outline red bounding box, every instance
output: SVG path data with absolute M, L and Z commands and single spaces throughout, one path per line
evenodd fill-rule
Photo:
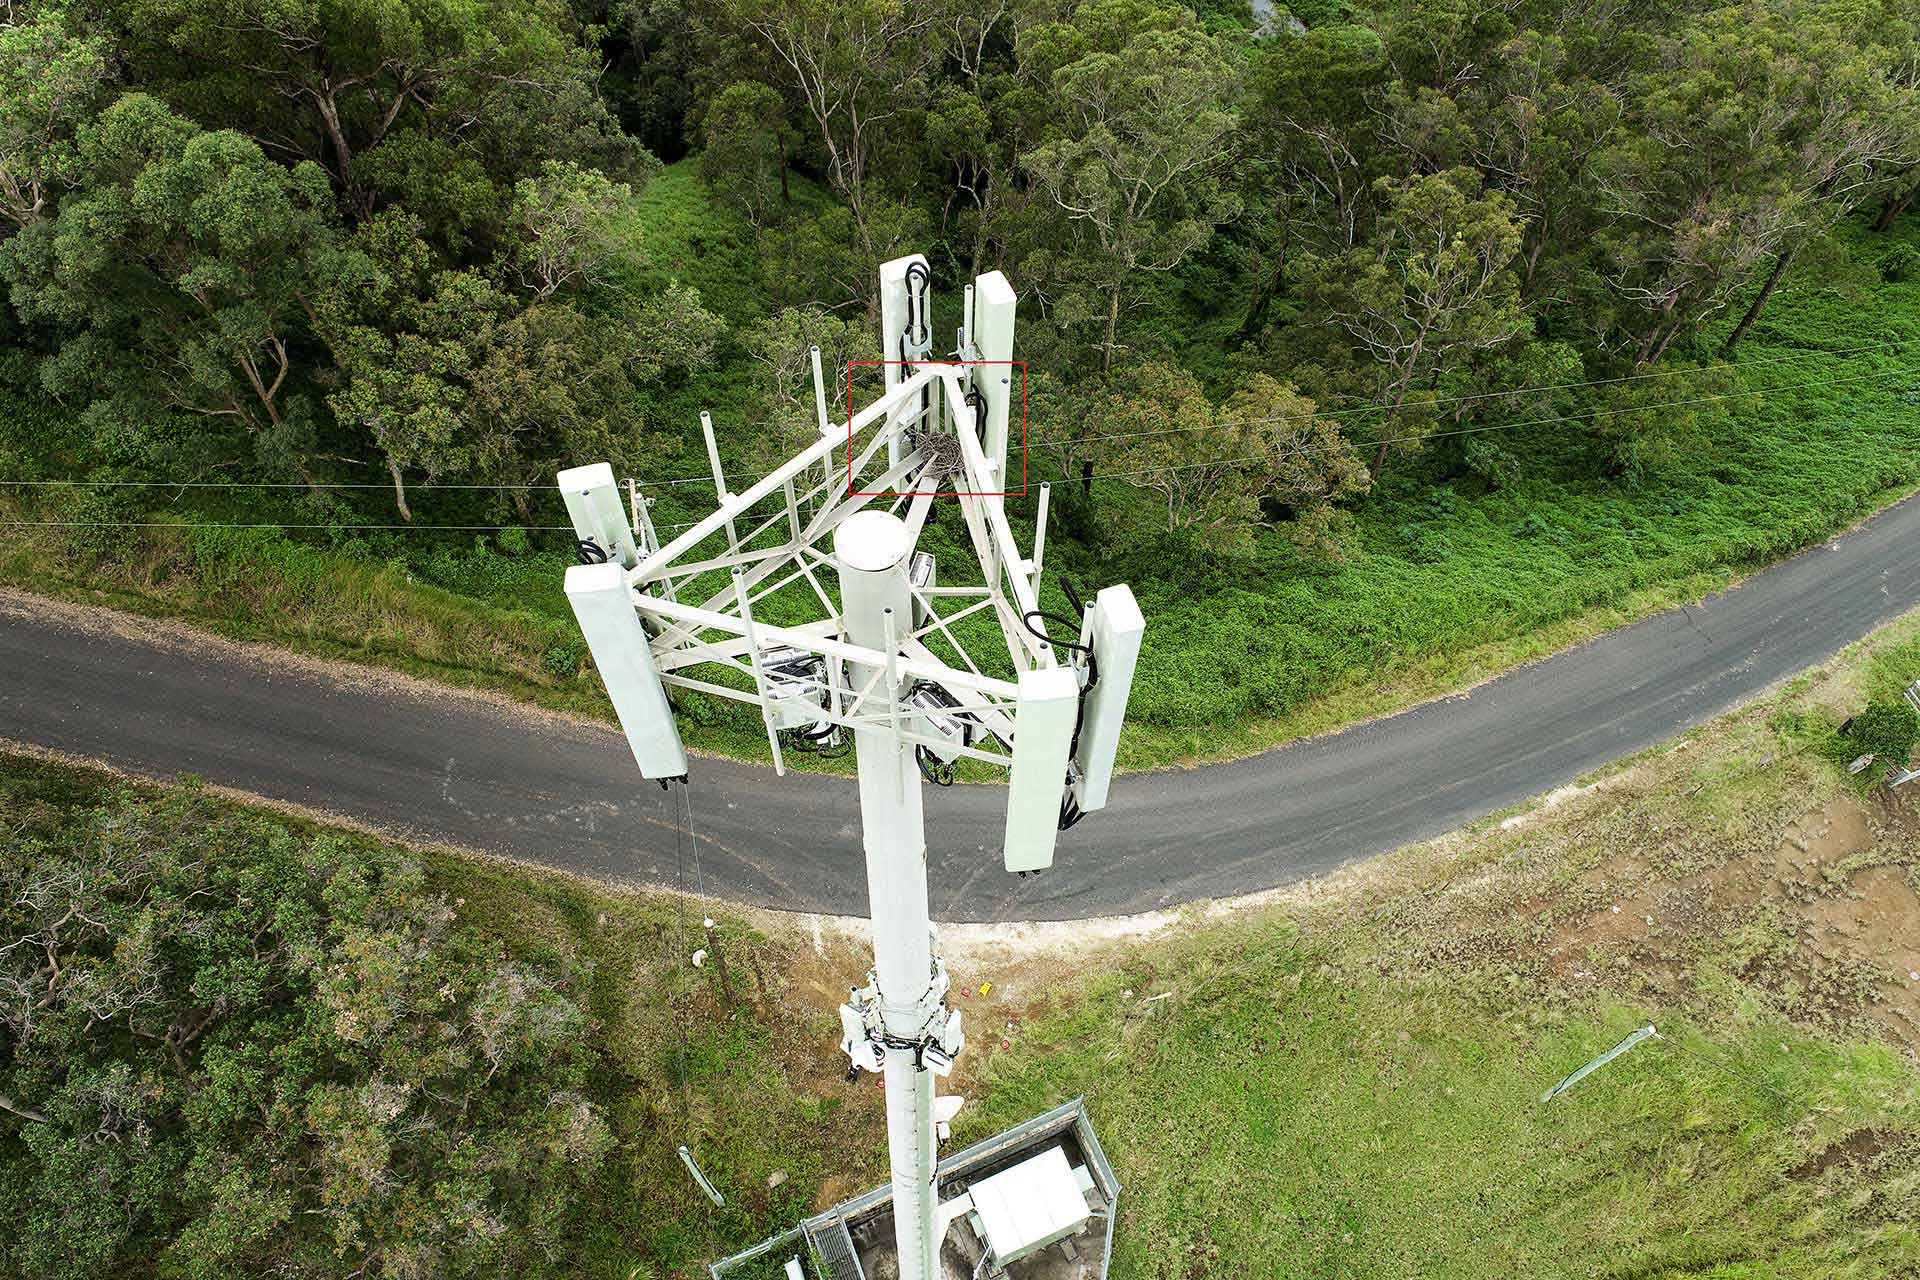
M 847 495 L 864 497 L 973 496 L 1023 497 L 1028 492 L 1027 385 L 1027 369 L 1025 360 L 992 361 L 878 360 L 849 360 L 846 367 L 847 439 Z M 853 405 L 853 374 L 856 366 L 909 365 L 928 365 L 995 366 L 1018 370 L 1020 379 L 1019 398 L 1019 450 L 1021 482 L 1020 488 L 986 492 L 955 490 L 926 491 L 910 490 L 862 491 L 855 489 L 852 469 L 854 460 L 852 421 L 855 413 Z M 1013 415 L 1009 404 L 1009 419 Z

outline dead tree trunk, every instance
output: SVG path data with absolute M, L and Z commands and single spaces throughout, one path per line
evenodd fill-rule
M 1777 288 L 1793 257 L 1790 249 L 1779 254 L 1773 267 L 1750 305 L 1721 347 L 1718 354 L 1723 359 L 1731 358 L 1740 342 L 1744 339 L 1761 314 L 1768 301 Z

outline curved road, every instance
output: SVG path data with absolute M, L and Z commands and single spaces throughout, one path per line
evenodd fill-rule
M 1000 870 L 1000 789 L 962 786 L 928 793 L 929 869 L 935 916 L 944 920 L 1065 919 L 1136 912 L 1270 888 L 1466 824 L 1698 723 L 1920 603 L 1920 497 L 1691 608 L 1668 611 L 1449 698 L 1232 764 L 1131 775 L 1115 788 L 1115 803 L 1062 837 L 1054 869 L 1023 881 Z M 98 758 L 146 775 L 194 772 L 215 783 L 417 835 L 613 880 L 676 883 L 676 800 L 641 780 L 615 732 L 472 698 L 176 637 L 118 614 L 78 624 L 25 598 L 0 598 L 0 737 Z M 863 915 L 866 904 L 855 783 L 705 759 L 694 762 L 691 795 L 707 890 L 728 898 L 790 909 Z

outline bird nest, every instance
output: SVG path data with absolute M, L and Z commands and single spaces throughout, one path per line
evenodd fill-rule
M 960 442 L 956 436 L 940 432 L 926 431 L 916 433 L 913 442 L 915 448 L 926 461 L 928 479 L 935 480 L 964 473 L 964 456 Z

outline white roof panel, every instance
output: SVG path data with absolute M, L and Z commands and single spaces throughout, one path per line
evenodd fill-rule
M 1091 1215 L 1063 1148 L 1054 1146 L 1034 1157 L 972 1185 L 970 1195 L 988 1247 L 996 1259 L 1006 1263 L 1079 1230 Z

